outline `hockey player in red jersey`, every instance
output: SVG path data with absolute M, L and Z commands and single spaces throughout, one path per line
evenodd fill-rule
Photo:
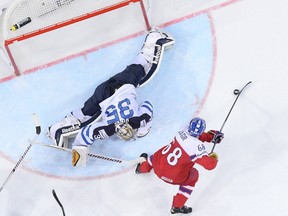
M 213 170 L 216 166 L 218 161 L 218 157 L 216 153 L 212 153 L 208 154 L 207 150 L 204 144 L 206 142 L 220 143 L 224 136 L 220 131 L 212 130 L 205 132 L 206 126 L 205 120 L 197 117 L 191 120 L 188 126 L 185 127 L 178 132 L 171 143 L 161 148 L 149 157 L 145 152 L 140 156 L 146 158 L 146 161 L 137 165 L 135 172 L 136 174 L 147 173 L 154 169 L 154 173 L 161 179 L 167 183 L 175 185 L 179 185 L 179 189 L 177 193 L 174 197 L 171 209 L 171 214 L 176 214 L 178 213 L 187 214 L 192 212 L 192 208 L 185 206 L 185 204 L 194 188 L 199 176 L 198 170 L 193 165 L 198 164 L 208 170 Z

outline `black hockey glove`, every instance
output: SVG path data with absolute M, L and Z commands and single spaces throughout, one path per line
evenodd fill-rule
M 222 140 L 224 137 L 224 133 L 223 133 L 219 131 L 213 130 L 211 130 L 207 132 L 213 134 L 213 138 L 211 142 L 219 144 Z

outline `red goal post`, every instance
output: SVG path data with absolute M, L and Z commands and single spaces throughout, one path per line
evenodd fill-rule
M 47 64 L 83 51 L 118 39 L 141 31 L 150 29 L 150 0 L 16 0 L 5 10 L 2 21 L 1 28 L 1 44 L 9 58 L 11 63 L 14 67 L 16 76 L 20 75 L 24 72 L 34 67 Z M 59 51 L 59 56 L 55 55 L 51 49 L 59 49 L 63 48 L 63 52 Z

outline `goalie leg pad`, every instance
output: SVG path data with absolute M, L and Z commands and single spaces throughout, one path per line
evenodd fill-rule
M 163 54 L 165 49 L 171 46 L 175 43 L 175 39 L 170 36 L 167 34 L 157 29 L 155 29 L 150 31 L 148 35 L 147 35 L 143 46 L 138 57 L 137 61 L 142 62 L 139 60 L 141 56 L 146 59 L 147 63 L 146 64 L 142 64 L 145 70 L 146 74 L 146 76 L 140 81 L 139 86 L 143 86 L 143 85 L 148 83 L 155 75 L 157 73 L 161 63 Z
M 48 130 L 46 134 L 54 143 L 54 144 L 58 146 L 67 148 L 67 139 L 72 137 L 76 136 L 76 135 L 82 127 L 81 123 L 76 117 L 71 114 L 67 116 L 61 121 L 56 123 L 48 128 Z
M 78 166 L 76 167 L 82 166 L 86 166 L 87 162 L 88 148 L 87 146 L 73 146 L 72 151 L 72 166 Z

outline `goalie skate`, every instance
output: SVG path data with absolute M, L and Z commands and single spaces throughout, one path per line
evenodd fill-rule
M 162 58 L 165 49 L 169 48 L 170 47 L 175 43 L 175 39 L 164 32 L 157 29 L 152 29 L 146 37 L 145 40 L 144 44 L 140 52 L 150 65 L 150 67 L 146 72 L 146 74 L 144 78 L 140 81 L 139 86 L 143 86 L 143 85 L 148 83 L 155 75 L 158 71 Z
M 68 138 L 72 137 L 77 135 L 77 134 L 81 128 L 81 122 L 75 117 L 71 114 L 67 116 L 61 121 L 56 123 L 48 128 L 46 135 L 53 141 L 54 145 L 66 148 L 68 147 Z

